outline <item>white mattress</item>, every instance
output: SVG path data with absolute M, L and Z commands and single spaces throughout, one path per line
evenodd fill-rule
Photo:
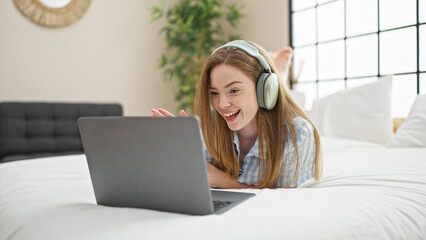
M 257 193 L 255 197 L 221 215 L 194 216 L 141 209 L 115 208 L 100 206 L 96 204 L 84 155 L 57 157 L 29 160 L 0 164 L 0 239 L 194 239 L 426 239 L 426 148 L 411 148 L 389 149 L 379 145 L 348 140 L 323 138 L 324 152 L 324 177 L 320 183 L 306 183 L 303 188 L 289 189 L 239 190 Z

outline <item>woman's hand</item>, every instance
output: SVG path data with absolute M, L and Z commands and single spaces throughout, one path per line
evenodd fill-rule
M 207 162 L 207 166 L 209 182 L 210 182 L 210 187 L 215 188 L 223 188 L 223 182 L 227 181 L 233 181 L 232 179 L 228 179 L 228 176 L 222 171 L 217 168 L 209 162 Z
M 157 109 L 153 109 L 153 108 L 150 110 L 152 114 L 151 116 L 154 117 L 173 117 L 175 116 L 166 110 L 161 108 Z M 184 117 L 188 116 L 187 115 L 184 110 L 181 110 L 180 112 L 180 116 Z
M 212 188 L 224 188 L 222 189 L 231 188 L 236 188 L 234 189 L 241 188 L 252 188 L 255 186 L 251 186 L 246 184 L 240 183 L 230 177 L 226 175 L 226 173 L 220 170 L 213 165 L 209 162 L 207 162 L 208 177 L 209 179 L 211 189 Z

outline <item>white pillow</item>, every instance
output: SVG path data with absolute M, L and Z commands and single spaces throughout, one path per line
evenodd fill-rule
M 393 135 L 393 126 L 391 109 L 392 75 L 378 79 L 372 83 L 339 92 L 323 98 L 315 100 L 310 115 L 319 132 L 322 136 L 346 138 L 383 144 L 387 144 Z
M 395 135 L 391 140 L 387 147 L 426 147 L 426 95 L 420 95 L 416 97 L 415 101 L 412 106 L 408 116 L 397 131 Z

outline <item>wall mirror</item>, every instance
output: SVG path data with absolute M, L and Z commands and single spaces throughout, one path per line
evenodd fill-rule
M 15 5 L 23 15 L 27 17 L 32 21 L 40 25 L 48 27 L 61 27 L 69 25 L 75 22 L 81 18 L 87 10 L 90 4 L 91 0 L 14 0 Z

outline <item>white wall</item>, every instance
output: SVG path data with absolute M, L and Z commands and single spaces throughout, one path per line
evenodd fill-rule
M 247 16 L 241 21 L 240 30 L 243 38 L 255 42 L 259 44 L 269 51 L 275 51 L 289 45 L 289 0 L 227 0 L 226 2 L 245 5 L 244 12 Z
M 0 101 L 51 101 L 74 102 L 117 102 L 123 104 L 126 115 L 148 115 L 150 107 L 164 107 L 175 112 L 178 104 L 174 101 L 175 84 L 162 81 L 162 70 L 157 67 L 157 61 L 164 47 L 164 37 L 158 34 L 165 21 L 161 21 L 152 23 L 149 8 L 157 4 L 158 0 L 128 0 L 124 1 L 108 0 L 93 0 L 86 14 L 75 24 L 62 28 L 51 29 L 39 26 L 31 22 L 20 13 L 11 0 L 0 1 Z M 250 0 L 232 0 L 225 3 L 241 3 L 246 6 L 244 10 L 247 16 L 242 22 L 239 30 L 243 38 L 259 43 L 269 50 L 276 50 L 288 44 L 288 0 L 268 0 L 264 1 Z M 177 0 L 165 1 L 167 7 Z

